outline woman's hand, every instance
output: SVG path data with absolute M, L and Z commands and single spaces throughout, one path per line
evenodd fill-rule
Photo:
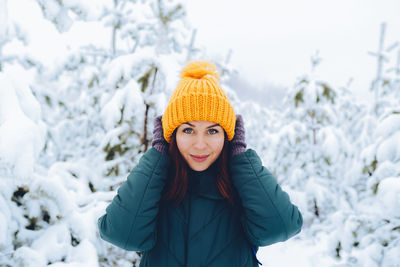
M 238 114 L 236 117 L 235 133 L 234 137 L 231 141 L 231 155 L 232 157 L 238 154 L 246 151 L 245 135 L 245 131 L 244 124 L 242 116 Z
M 155 149 L 161 153 L 166 154 L 168 153 L 169 145 L 167 141 L 165 139 L 163 134 L 162 121 L 162 115 L 158 115 L 154 120 L 153 138 L 152 145 Z

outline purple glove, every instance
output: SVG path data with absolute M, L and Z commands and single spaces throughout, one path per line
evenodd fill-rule
M 234 137 L 231 141 L 231 155 L 232 157 L 238 154 L 246 151 L 246 147 L 247 145 L 245 142 L 245 131 L 244 124 L 242 116 L 238 114 L 236 117 L 235 133 Z
M 167 141 L 165 139 L 163 135 L 162 120 L 162 115 L 158 115 L 154 120 L 154 124 L 153 135 L 152 145 L 155 149 L 161 153 L 167 154 L 168 153 L 169 145 Z

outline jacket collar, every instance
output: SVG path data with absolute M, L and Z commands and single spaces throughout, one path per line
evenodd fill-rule
M 209 168 L 203 171 L 195 171 L 189 168 L 188 177 L 188 191 L 194 194 L 208 198 L 213 199 L 224 199 L 219 190 L 216 184 L 216 179 L 218 172 L 217 165 L 215 161 Z

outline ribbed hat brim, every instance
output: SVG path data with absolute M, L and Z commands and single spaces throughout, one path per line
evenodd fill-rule
M 199 93 L 195 94 L 183 95 L 174 99 L 174 101 L 169 104 L 163 116 L 162 121 L 165 139 L 170 143 L 170 138 L 174 130 L 180 125 L 185 122 L 203 120 L 217 123 L 222 126 L 227 134 L 228 140 L 232 139 L 234 135 L 235 119 L 231 118 L 236 118 L 232 107 L 228 99 L 217 95 L 212 95 L 205 93 Z

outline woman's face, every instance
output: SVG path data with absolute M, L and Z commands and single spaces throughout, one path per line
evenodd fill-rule
M 199 171 L 206 170 L 219 156 L 222 150 L 224 143 L 224 131 L 222 127 L 215 123 L 207 121 L 192 121 L 181 124 L 177 129 L 176 140 L 179 151 L 192 170 Z

